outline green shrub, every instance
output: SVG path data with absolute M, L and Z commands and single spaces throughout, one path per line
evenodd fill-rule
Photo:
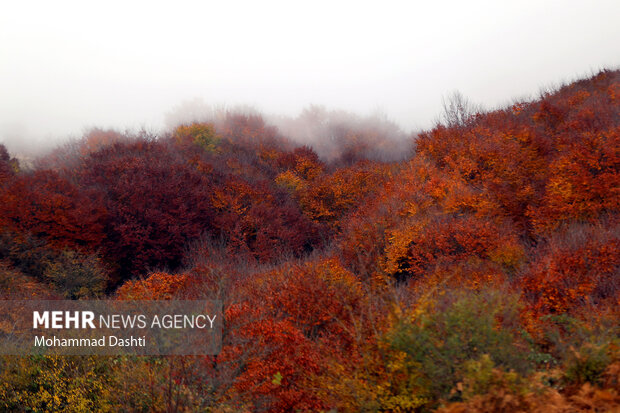
M 564 377 L 567 383 L 572 384 L 579 384 L 590 383 L 594 385 L 599 384 L 603 373 L 607 367 L 611 362 L 608 345 L 597 345 L 586 344 L 578 350 L 574 350 L 572 356 L 567 359 L 565 363 L 565 373 Z
M 564 372 L 564 381 L 570 385 L 580 385 L 588 382 L 593 385 L 600 383 L 603 372 L 613 360 L 612 352 L 620 346 L 620 326 L 617 321 L 617 317 L 613 312 L 609 314 L 598 314 L 594 313 L 581 319 L 564 314 L 547 316 L 542 318 L 544 329 L 543 341 L 541 345 L 552 359 L 554 365 L 561 367 Z
M 407 361 L 418 373 L 417 383 L 419 388 L 426 390 L 429 399 L 434 400 L 455 398 L 453 390 L 458 382 L 475 367 L 472 361 L 485 364 L 480 366 L 480 381 L 484 383 L 483 372 L 496 367 L 504 371 L 513 371 L 522 376 L 527 375 L 531 369 L 532 363 L 528 357 L 531 350 L 518 332 L 518 297 L 495 291 L 484 291 L 450 294 L 444 296 L 430 314 L 424 315 L 413 321 L 402 319 L 386 337 L 390 347 L 398 352 L 404 352 L 407 356 Z
M 66 250 L 58 254 L 55 260 L 49 263 L 44 273 L 44 278 L 64 294 L 67 299 L 96 298 L 102 296 L 106 288 L 107 276 L 100 259 L 96 256 L 92 255 L 81 255 L 74 251 Z

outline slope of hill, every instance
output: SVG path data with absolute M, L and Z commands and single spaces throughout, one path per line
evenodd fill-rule
M 219 297 L 224 303 L 226 321 L 222 354 L 216 357 L 45 360 L 2 358 L 0 404 L 6 410 L 49 408 L 49 387 L 59 386 L 54 396 L 63 409 L 77 402 L 96 410 L 178 411 L 431 411 L 606 411 L 620 408 L 620 220 L 620 71 L 603 71 L 592 77 L 566 85 L 537 99 L 486 113 L 456 112 L 449 123 L 414 136 L 416 148 L 409 160 L 378 163 L 370 138 L 356 127 L 341 132 L 346 155 L 331 154 L 328 164 L 309 147 L 300 147 L 257 115 L 228 114 L 220 122 L 182 125 L 166 136 L 128 135 L 96 129 L 77 143 L 60 148 L 35 163 L 34 171 L 22 172 L 6 151 L 0 151 L 0 276 L 2 298 L 62 296 L 69 298 L 157 299 Z M 378 153 L 384 153 L 387 140 L 377 136 Z M 138 390 L 144 380 L 151 382 L 148 392 Z M 91 382 L 69 380 L 87 374 Z M 361 138 L 364 148 L 354 151 Z

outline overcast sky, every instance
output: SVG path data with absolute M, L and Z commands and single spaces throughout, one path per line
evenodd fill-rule
M 238 1 L 230 0 L 204 1 L 21 1 L 0 2 L 0 141 L 12 141 L 24 135 L 33 142 L 80 134 L 85 127 L 162 128 L 166 113 L 186 101 L 200 99 L 209 104 L 249 104 L 266 113 L 296 115 L 305 105 L 316 104 L 367 114 L 380 110 L 407 131 L 430 126 L 441 110 L 441 97 L 457 89 L 471 100 L 490 108 L 519 97 L 535 96 L 540 87 L 583 76 L 604 67 L 620 66 L 620 1 L 596 1 L 429 1 Z

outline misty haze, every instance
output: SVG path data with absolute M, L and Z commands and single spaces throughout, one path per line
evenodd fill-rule
M 518 100 L 537 98 L 539 90 L 617 66 L 618 8 L 616 1 L 597 1 L 595 7 L 581 2 L 521 2 L 510 5 L 493 2 L 459 2 L 427 4 L 391 1 L 379 5 L 321 1 L 297 6 L 286 2 L 177 2 L 175 6 L 146 2 L 107 2 L 105 7 L 90 7 L 77 1 L 15 3 L 0 13 L 0 139 L 14 155 L 29 155 L 83 135 L 92 128 L 138 131 L 143 128 L 157 134 L 172 130 L 174 119 L 205 118 L 204 109 L 246 106 L 261 113 L 295 141 L 310 139 L 309 144 L 329 145 L 330 137 L 315 137 L 320 130 L 297 129 L 320 106 L 331 124 L 378 121 L 379 128 L 397 142 L 392 152 L 403 153 L 401 138 L 431 127 L 442 113 L 442 99 L 457 90 L 473 102 L 490 109 Z

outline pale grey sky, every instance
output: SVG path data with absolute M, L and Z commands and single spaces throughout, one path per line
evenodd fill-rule
M 620 4 L 619 0 L 581 1 L 374 1 L 238 1 L 234 0 L 200 1 L 40 1 L 0 1 L 0 141 L 13 141 L 22 135 L 36 142 L 80 134 L 86 126 L 157 129 L 164 125 L 165 114 L 183 102 L 199 98 L 210 104 L 249 104 L 266 113 L 295 115 L 308 104 L 319 104 L 364 114 L 380 110 L 407 131 L 430 126 L 441 110 L 441 97 L 457 89 L 472 101 L 490 107 L 508 102 L 512 98 L 534 96 L 542 86 L 582 76 L 600 68 L 620 66 Z

